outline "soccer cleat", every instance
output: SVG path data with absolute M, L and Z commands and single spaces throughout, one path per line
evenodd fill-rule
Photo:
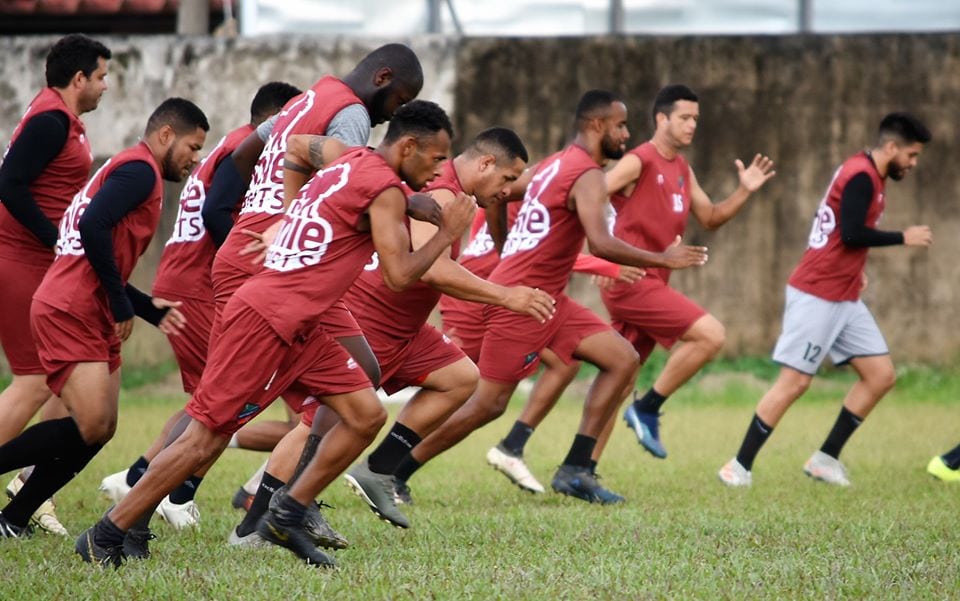
M 316 503 L 311 503 L 307 508 L 304 519 L 304 528 L 308 534 L 317 546 L 330 549 L 346 549 L 349 545 L 348 540 L 332 528 L 322 515 L 321 510 L 324 507 L 332 508 L 333 507 L 322 502 Z
M 494 469 L 502 473 L 522 490 L 533 493 L 544 493 L 545 489 L 536 479 L 528 469 L 521 456 L 515 455 L 504 449 L 499 444 L 487 451 L 486 460 Z
M 735 457 L 721 467 L 718 472 L 718 476 L 722 483 L 731 487 L 750 487 L 752 483 L 752 473 L 741 465 Z
M 628 405 L 623 417 L 627 424 L 635 433 L 638 441 L 644 449 L 654 456 L 662 459 L 666 458 L 667 453 L 659 439 L 659 414 L 638 411 L 633 403 Z
M 942 456 L 934 456 L 927 465 L 927 472 L 939 480 L 947 482 L 955 482 L 960 481 L 960 469 L 951 469 L 943 460 Z
M 244 511 L 249 511 L 255 497 L 255 495 L 249 493 L 241 486 L 234 494 L 231 501 L 231 505 L 236 509 Z
M 335 562 L 332 557 L 316 548 L 312 539 L 305 529 L 301 519 L 296 519 L 287 511 L 282 508 L 280 503 L 269 508 L 267 512 L 259 521 L 257 531 L 261 538 L 270 543 L 287 548 L 310 565 L 321 567 L 335 567 Z
M 367 460 L 363 460 L 352 468 L 344 475 L 348 484 L 368 505 L 375 514 L 392 525 L 402 528 L 409 528 L 409 521 L 398 508 L 395 501 L 396 479 L 392 474 L 379 474 L 372 472 L 369 468 Z
M 574 497 L 591 503 L 608 504 L 615 504 L 623 501 L 622 497 L 605 489 L 599 484 L 589 468 L 579 466 L 561 465 L 556 472 L 552 481 L 552 489 L 561 494 Z
M 233 528 L 228 538 L 228 544 L 232 546 L 237 546 L 251 548 L 265 548 L 271 546 L 270 543 L 264 540 L 257 531 L 251 532 L 245 536 L 240 536 L 238 533 L 236 528 Z
M 808 459 L 803 468 L 805 473 L 812 478 L 831 484 L 842 486 L 849 486 L 850 482 L 848 478 L 845 466 L 837 459 L 830 456 L 818 450 Z
M 199 526 L 200 516 L 198 506 L 194 500 L 190 500 L 182 504 L 177 504 L 171 501 L 169 495 L 161 501 L 158 507 L 157 512 L 164 520 L 176 529 L 181 529 Z
M 149 545 L 149 541 L 156 538 L 149 528 L 139 528 L 135 526 L 128 530 L 125 534 L 122 547 L 123 554 L 126 558 L 139 559 L 146 559 L 150 557 Z
M 31 521 L 41 529 L 47 532 L 57 535 L 67 537 L 69 533 L 59 520 L 55 512 L 56 508 L 52 498 L 43 502 L 31 516 Z M 6 487 L 6 495 L 12 500 L 22 487 L 24 484 L 17 473 Z
M 112 502 L 114 505 L 119 503 L 129 492 L 131 487 L 127 485 L 127 469 L 121 471 L 110 475 L 102 479 L 99 489 L 103 496 Z
M 23 527 L 17 526 L 6 520 L 2 513 L 0 513 L 0 538 L 29 538 L 32 534 L 32 529 L 29 524 Z
M 597 492 L 601 500 L 601 504 L 613 504 L 626 503 L 626 498 L 605 488 L 601 485 Z M 599 482 L 602 478 L 602 477 L 594 468 L 591 472 L 594 478 Z
M 115 568 L 119 568 L 125 558 L 123 550 L 123 545 L 118 545 L 110 547 L 102 547 L 96 544 L 94 537 L 95 527 L 91 527 L 85 531 L 76 539 L 75 550 L 84 562 L 90 563 L 101 568 L 111 565 Z
M 411 490 L 409 486 L 406 482 L 396 478 L 395 483 L 394 499 L 397 505 L 405 504 L 406 505 L 411 505 L 414 503 L 412 497 Z

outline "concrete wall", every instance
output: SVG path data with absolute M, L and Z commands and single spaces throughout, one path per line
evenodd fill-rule
M 627 97 L 634 143 L 650 136 L 649 103 L 662 83 L 685 82 L 701 95 L 701 117 L 697 139 L 687 155 L 705 191 L 719 201 L 737 185 L 733 160 L 764 152 L 776 159 L 778 175 L 736 218 L 717 233 L 706 233 L 692 222 L 687 240 L 711 246 L 711 263 L 702 269 L 675 274 L 675 285 L 700 302 L 727 325 L 729 353 L 768 353 L 779 331 L 784 281 L 802 252 L 812 216 L 835 167 L 850 154 L 871 143 L 878 120 L 889 110 L 909 109 L 925 118 L 935 135 L 914 175 L 888 186 L 889 205 L 883 224 L 892 229 L 923 222 L 932 225 L 938 243 L 928 251 L 898 247 L 872 251 L 869 267 L 872 285 L 864 297 L 874 310 L 898 359 L 946 361 L 956 356 L 960 341 L 946 325 L 958 322 L 954 292 L 960 264 L 952 258 L 958 254 L 958 180 L 950 166 L 959 140 L 953 122 L 960 106 L 960 37 L 953 35 L 918 36 L 487 39 L 420 38 L 408 41 L 420 54 L 427 78 L 423 96 L 447 106 L 462 138 L 496 123 L 516 127 L 536 157 L 563 146 L 580 92 L 593 87 L 608 87 Z M 232 41 L 166 37 L 104 39 L 114 52 L 107 92 L 99 109 L 84 117 L 95 153 L 101 160 L 135 142 L 151 109 L 167 96 L 180 95 L 196 101 L 207 113 L 212 125 L 208 145 L 246 118 L 250 99 L 258 84 L 281 79 L 305 88 L 325 73 L 343 74 L 380 41 L 286 36 Z M 27 103 L 43 84 L 43 57 L 54 38 L 0 38 L 0 143 L 5 144 Z M 164 341 L 142 323 L 124 353 L 131 363 L 170 357 Z M 135 275 L 137 284 L 147 285 L 175 213 L 176 190 L 171 188 L 160 233 Z M 582 301 L 601 310 L 597 296 L 585 278 L 575 278 L 573 292 Z

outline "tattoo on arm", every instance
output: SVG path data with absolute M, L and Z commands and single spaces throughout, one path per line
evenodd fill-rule
M 315 137 L 310 140 L 308 147 L 308 155 L 311 166 L 318 170 L 324 167 L 323 148 L 326 141 L 326 137 Z
M 288 159 L 284 159 L 283 165 L 284 169 L 288 169 L 295 172 L 307 175 L 312 175 L 314 171 L 308 168 L 298 164 Z

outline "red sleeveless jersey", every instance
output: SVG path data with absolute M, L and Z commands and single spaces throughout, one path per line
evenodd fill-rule
M 378 261 L 374 259 L 344 296 L 344 301 L 364 332 L 373 331 L 393 339 L 406 340 L 413 338 L 426 322 L 441 296 L 438 290 L 421 281 L 402 292 L 391 291 L 385 283 Z M 424 187 L 423 192 L 440 189 L 448 190 L 454 194 L 461 193 L 463 189 L 451 159 L 443 166 L 441 175 Z M 460 241 L 455 241 L 451 247 L 451 256 L 455 260 L 459 253 Z
M 70 202 L 87 180 L 94 160 L 82 121 L 68 109 L 59 93 L 52 88 L 46 87 L 32 101 L 10 139 L 10 146 L 16 141 L 28 121 L 38 114 L 53 110 L 63 112 L 70 122 L 66 141 L 59 154 L 47 165 L 42 173 L 28 186 L 34 199 L 47 218 L 54 223 L 58 223 Z M 9 213 L 5 206 L 0 205 L 0 257 L 35 264 L 48 265 L 54 260 L 51 251 Z
M 374 199 L 387 189 L 402 186 L 399 175 L 375 152 L 362 147 L 349 152 L 313 177 L 294 200 L 282 219 L 282 226 L 268 252 L 264 268 L 240 287 L 235 294 L 267 320 L 276 333 L 288 344 L 312 330 L 322 313 L 338 301 L 359 276 L 373 251 L 371 232 L 358 232 L 357 225 Z
M 212 298 L 211 266 L 217 249 L 212 239 L 206 230 L 201 215 L 207 192 L 212 183 L 215 172 L 221 161 L 232 153 L 236 148 L 254 129 L 253 125 L 247 124 L 232 131 L 220 140 L 207 157 L 200 162 L 188 179 L 180 195 L 178 211 L 172 234 L 165 245 L 154 282 L 154 288 L 175 291 L 182 296 L 200 299 Z
M 145 161 L 154 171 L 156 181 L 148 199 L 127 215 L 113 228 L 112 237 L 114 256 L 122 281 L 126 283 L 138 260 L 149 244 L 157 228 L 161 214 L 163 185 L 160 168 L 147 146 L 143 142 L 122 151 L 106 162 L 76 195 L 61 219 L 55 260 L 34 295 L 34 299 L 74 315 L 93 316 L 101 315 L 112 324 L 113 320 L 105 291 L 101 288 L 99 278 L 86 258 L 78 229 L 80 219 L 93 198 L 113 171 L 128 162 Z
M 808 240 L 808 247 L 788 281 L 790 286 L 829 301 L 854 301 L 859 299 L 868 247 L 846 247 L 841 238 L 841 216 L 840 203 L 844 188 L 853 177 L 861 173 L 868 173 L 873 185 L 873 196 L 867 213 L 865 225 L 870 228 L 877 228 L 885 207 L 884 187 L 886 179 L 880 176 L 872 159 L 866 152 L 861 152 L 847 159 L 836 171 L 824 197 L 819 205 Z
M 685 232 L 690 206 L 690 167 L 681 154 L 672 159 L 666 159 L 658 152 L 654 144 L 648 141 L 629 151 L 638 157 L 642 165 L 640 175 L 631 194 L 627 196 L 616 194 L 611 197 L 611 203 L 615 213 L 613 231 L 614 236 L 635 247 L 654 252 L 662 252 L 680 235 Z M 671 273 L 671 269 L 647 267 L 645 277 L 656 277 L 667 283 Z
M 564 292 L 577 257 L 583 246 L 585 234 L 576 212 L 568 207 L 568 197 L 575 182 L 586 172 L 600 167 L 585 150 L 578 146 L 572 145 L 542 161 L 527 188 L 522 206 L 506 240 L 500 262 L 489 277 L 490 281 L 506 286 L 523 285 L 540 288 L 555 298 Z
M 308 90 L 290 100 L 279 114 L 273 129 L 255 166 L 251 181 L 244 198 L 236 226 L 230 233 L 219 251 L 222 260 L 251 274 L 260 269 L 244 257 L 239 256 L 239 251 L 249 243 L 249 237 L 239 232 L 245 229 L 261 233 L 279 219 L 283 212 L 283 158 L 286 152 L 287 138 L 294 134 L 323 134 L 337 113 L 348 106 L 363 103 L 348 86 L 338 79 L 329 76 L 321 79 Z

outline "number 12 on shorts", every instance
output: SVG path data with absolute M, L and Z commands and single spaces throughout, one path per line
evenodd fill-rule
M 804 360 L 805 360 L 811 363 L 815 363 L 820 355 L 822 351 L 822 347 L 808 342 L 803 356 Z

